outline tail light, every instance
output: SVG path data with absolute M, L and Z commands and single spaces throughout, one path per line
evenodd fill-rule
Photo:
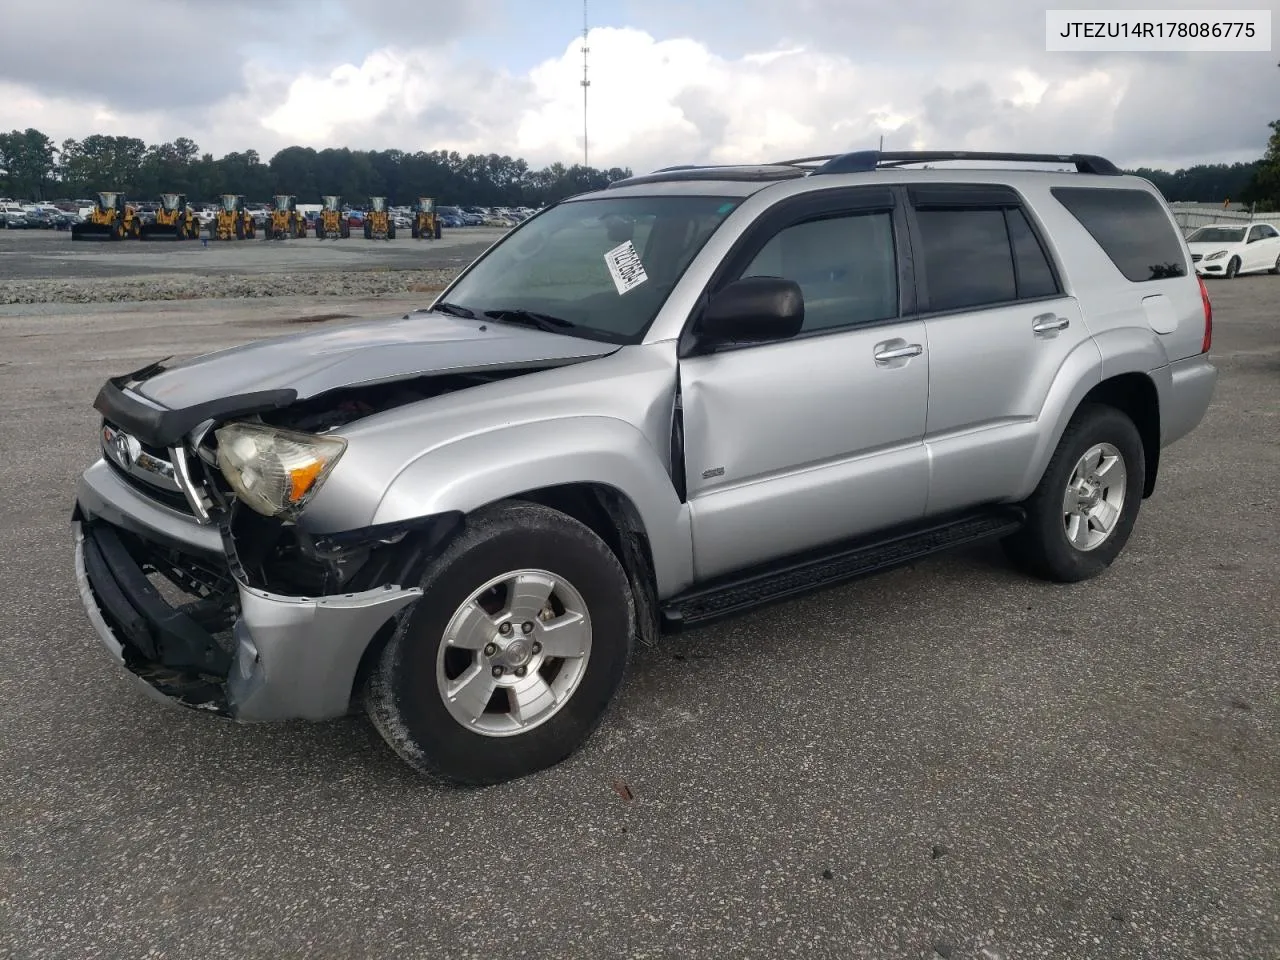
M 1208 291 L 1203 277 L 1198 277 L 1204 312 L 1204 330 L 1201 353 L 1208 353 L 1210 349 L 1212 340 L 1212 329 L 1213 313 Z

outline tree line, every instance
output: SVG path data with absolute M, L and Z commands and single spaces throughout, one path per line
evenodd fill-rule
M 632 175 L 628 168 L 601 169 L 558 163 L 534 170 L 524 160 L 503 155 L 462 154 L 446 151 L 376 151 L 290 146 L 264 162 L 256 151 L 231 152 L 217 159 L 186 137 L 152 146 L 135 137 L 95 134 L 81 140 L 67 139 L 58 145 L 36 128 L 0 134 L 0 195 L 24 199 L 88 198 L 103 190 L 118 190 L 137 198 L 157 197 L 162 192 L 184 193 L 194 201 L 209 201 L 224 193 L 241 194 L 259 201 L 278 193 L 294 193 L 303 204 L 319 202 L 322 194 L 335 193 L 345 197 L 388 196 L 395 203 L 407 203 L 419 196 L 432 196 L 447 204 L 497 206 L 540 206 Z M 1264 209 L 1280 209 L 1280 119 L 1270 125 L 1273 132 L 1264 158 L 1251 163 L 1200 165 L 1171 172 L 1144 168 L 1131 171 L 1152 181 L 1169 201 L 1254 202 Z
M 286 193 L 296 195 L 300 203 L 317 203 L 325 193 L 352 198 L 387 195 L 393 203 L 408 203 L 420 196 L 436 197 L 441 203 L 493 206 L 539 206 L 631 176 L 629 169 L 603 169 L 558 163 L 537 170 L 521 159 L 497 155 L 464 155 L 448 151 L 369 151 L 334 148 L 319 150 L 297 146 L 285 148 L 265 162 L 255 150 L 229 153 L 217 159 L 186 137 L 151 146 L 139 138 L 98 134 L 57 145 L 41 131 L 31 128 L 0 135 L 0 195 L 24 199 L 91 198 L 100 190 L 117 190 L 139 199 L 156 197 L 163 192 L 185 193 L 192 202 L 210 201 L 225 193 L 243 194 L 252 201 Z

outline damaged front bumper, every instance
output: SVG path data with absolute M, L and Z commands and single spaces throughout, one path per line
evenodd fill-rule
M 76 575 L 84 608 L 103 645 L 152 695 L 173 703 L 215 712 L 241 721 L 324 720 L 347 713 L 361 659 L 373 638 L 393 625 L 394 618 L 421 595 L 421 590 L 392 584 L 346 593 L 313 597 L 287 596 L 256 588 L 233 574 L 218 531 L 138 493 L 101 460 L 80 478 L 73 521 Z M 189 558 L 182 566 L 203 573 L 205 582 L 226 570 L 223 586 L 182 604 L 169 600 L 150 578 L 157 564 L 172 563 L 175 556 Z M 152 563 L 162 553 L 168 560 Z

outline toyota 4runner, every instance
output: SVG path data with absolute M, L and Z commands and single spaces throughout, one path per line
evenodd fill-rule
M 573 753 L 597 725 L 620 685 L 634 642 L 985 538 L 999 538 L 1016 566 L 1047 581 L 1079 581 L 1103 572 L 1121 551 L 1156 480 L 1162 449 L 1198 425 L 1214 391 L 1210 302 L 1167 205 L 1153 186 L 1094 156 L 865 152 L 752 166 L 668 168 L 555 204 L 517 227 L 466 269 L 430 307 L 398 318 L 270 339 L 169 365 L 163 361 L 106 382 L 97 397 L 103 455 L 79 479 L 73 521 L 79 591 L 96 634 L 120 663 L 156 696 L 244 721 L 334 718 L 361 704 L 393 749 L 419 772 L 459 783 L 495 783 L 551 766 Z

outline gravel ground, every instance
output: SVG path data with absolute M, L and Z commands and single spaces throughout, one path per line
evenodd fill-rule
M 67 524 L 74 478 L 95 455 L 93 396 L 103 378 L 171 353 L 180 356 L 290 330 L 327 315 L 370 316 L 412 308 L 415 298 L 302 298 L 0 308 L 0 703 L 0 959 L 266 958 L 787 958 L 1270 960 L 1280 956 L 1280 581 L 1275 577 L 1280 546 L 1280 277 L 1213 284 L 1220 385 L 1204 425 L 1165 454 L 1159 485 L 1114 569 L 1089 583 L 1055 587 L 1017 576 L 991 548 L 942 557 L 678 637 L 641 651 L 616 709 L 580 755 L 546 773 L 485 791 L 445 791 L 418 782 L 359 717 L 321 725 L 237 726 L 159 706 L 137 692 L 101 652 L 76 597 Z
M 440 290 L 458 273 L 457 269 L 389 270 L 374 270 L 265 275 L 225 275 L 213 276 L 190 274 L 134 277 L 102 280 L 89 279 L 8 281 L 0 285 L 0 304 L 139 302 L 151 301 L 289 297 L 310 295 L 327 296 L 375 296 Z

